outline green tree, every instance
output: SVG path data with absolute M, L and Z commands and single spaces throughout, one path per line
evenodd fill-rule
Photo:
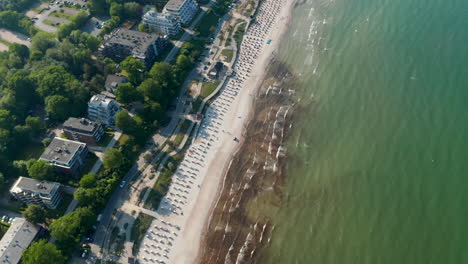
M 116 92 L 116 98 L 119 103 L 126 104 L 137 101 L 141 99 L 141 96 L 135 88 L 131 83 L 125 83 L 118 86 Z
M 75 191 L 74 195 L 74 199 L 78 201 L 81 206 L 89 206 L 94 207 L 102 205 L 103 203 L 102 193 L 96 188 L 83 188 L 80 187 Z
M 25 264 L 48 264 L 52 263 L 57 264 L 64 264 L 66 261 L 66 257 L 62 255 L 62 254 L 53 243 L 49 243 L 44 239 L 43 239 L 36 242 L 34 242 L 23 252 L 22 257 L 22 262 Z
M 192 67 L 190 59 L 187 56 L 183 55 L 179 55 L 177 58 L 176 63 L 177 67 L 183 71 L 186 71 Z
M 37 32 L 32 39 L 31 52 L 36 51 L 38 51 L 45 55 L 46 50 L 54 46 L 56 42 L 54 39 L 55 38 L 53 34 L 48 33 L 44 32 Z
M 156 102 L 149 100 L 148 99 L 145 103 L 144 107 L 139 111 L 139 114 L 147 124 L 153 124 L 155 120 L 156 121 L 160 121 L 162 119 L 163 115 L 163 110 L 160 104 Z
M 109 14 L 112 16 L 123 17 L 124 15 L 124 6 L 121 4 L 116 2 L 112 2 L 109 10 Z
M 29 58 L 29 49 L 26 45 L 15 43 L 11 43 L 9 46 L 9 51 L 14 54 L 15 54 L 19 57 L 24 60 Z
M 154 101 L 159 101 L 163 95 L 163 91 L 161 85 L 152 79 L 150 78 L 142 82 L 137 88 L 140 93 L 145 96 Z
M 125 2 L 124 5 L 125 18 L 131 19 L 135 19 L 139 17 L 139 4 L 135 2 Z
M 152 78 L 164 88 L 171 89 L 176 89 L 178 85 L 177 80 L 175 76 L 174 70 L 171 64 L 164 62 L 158 62 L 160 63 L 155 63 L 155 65 L 151 68 L 150 73 L 149 73 Z
M 97 183 L 96 175 L 93 173 L 88 173 L 81 178 L 79 183 L 80 187 L 85 188 L 92 188 L 96 187 Z
M 79 243 L 82 235 L 89 229 L 96 220 L 96 216 L 90 208 L 86 207 L 80 207 L 74 211 L 61 217 L 56 220 L 50 225 L 51 235 L 55 237 L 60 249 L 66 253 L 71 253 L 74 249 Z
M 40 180 L 54 180 L 55 176 L 54 174 L 53 167 L 45 161 L 39 160 L 38 160 L 28 168 L 28 172 L 29 176 L 35 179 Z
M 41 118 L 37 117 L 28 116 L 25 121 L 26 125 L 27 126 L 29 127 L 34 135 L 39 135 L 45 132 L 46 130 L 46 126 L 44 122 L 39 119 Z
M 103 164 L 106 169 L 111 170 L 116 170 L 122 167 L 125 163 L 125 158 L 120 150 L 119 150 L 115 148 L 111 148 L 104 152 L 103 159 Z
M 145 68 L 145 64 L 142 62 L 130 56 L 128 56 L 121 64 L 123 70 L 124 70 L 128 73 L 128 77 L 131 82 L 136 85 L 140 83 Z
M 70 103 L 68 99 L 60 95 L 51 95 L 53 96 L 48 96 L 45 101 L 45 108 L 46 112 L 50 118 L 57 120 L 64 120 L 68 118 L 70 114 Z
M 141 23 L 138 26 L 138 31 L 142 32 L 146 32 L 146 33 L 150 32 L 149 26 L 147 24 Z
M 30 221 L 30 222 L 38 224 L 45 223 L 46 217 L 46 210 L 41 206 L 33 204 L 29 204 L 28 206 L 22 213 L 26 220 Z
M 137 129 L 138 130 L 139 129 L 138 125 L 132 117 L 130 117 L 130 116 L 126 110 L 121 110 L 123 111 L 118 112 L 116 116 L 116 126 L 124 132 L 130 135 L 134 135 Z

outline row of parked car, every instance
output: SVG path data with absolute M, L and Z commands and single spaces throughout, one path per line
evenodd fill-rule
M 8 215 L 4 215 L 3 217 L 2 215 L 1 221 L 5 223 L 12 224 L 15 218 L 16 217 L 9 217 Z

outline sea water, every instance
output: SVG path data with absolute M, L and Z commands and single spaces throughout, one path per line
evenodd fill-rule
M 279 59 L 289 65 L 292 72 L 298 78 L 297 97 L 301 112 L 296 114 L 288 144 L 288 159 L 286 182 L 282 204 L 273 219 L 274 230 L 269 245 L 261 251 L 260 263 L 373 264 L 381 263 L 390 264 L 468 263 L 468 0 L 309 0 L 301 2 L 294 12 L 290 27 L 279 51 Z

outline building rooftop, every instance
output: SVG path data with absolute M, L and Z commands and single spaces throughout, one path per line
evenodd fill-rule
M 99 124 L 95 122 L 89 120 L 85 118 L 78 118 L 70 117 L 69 119 L 64 122 L 63 127 L 65 128 L 67 127 L 82 131 L 88 132 L 92 133 Z
M 124 83 L 127 82 L 127 78 L 125 76 L 110 74 L 106 77 L 105 87 L 108 89 L 116 89 L 119 85 Z
M 118 28 L 105 37 L 105 44 L 117 44 L 125 46 L 131 48 L 134 53 L 145 53 L 151 44 L 158 39 L 159 35 L 146 33 L 133 30 L 129 30 L 124 28 Z
M 169 1 L 165 6 L 166 9 L 174 10 L 178 10 L 182 7 L 186 0 L 169 0 Z
M 0 241 L 0 263 L 17 264 L 20 260 L 23 252 L 31 243 L 40 229 L 33 224 L 20 217 L 17 217 L 7 231 L 3 237 Z
M 56 189 L 60 187 L 60 184 L 55 182 L 44 181 L 36 180 L 31 178 L 23 177 L 19 177 L 17 181 L 15 183 L 10 190 L 12 192 L 20 192 L 25 190 L 33 192 L 46 194 L 50 194 Z
M 96 94 L 98 95 L 93 95 L 89 102 L 91 104 L 99 105 L 103 105 L 107 107 L 107 105 L 109 105 L 112 100 L 113 99 L 108 98 L 105 94 Z
M 40 160 L 53 161 L 68 164 L 72 158 L 73 158 L 80 147 L 86 146 L 87 144 L 79 142 L 55 137 L 43 153 L 40 158 Z

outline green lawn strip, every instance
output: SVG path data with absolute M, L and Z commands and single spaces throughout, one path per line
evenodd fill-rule
M 50 13 L 49 16 L 60 18 L 66 19 L 69 20 L 74 17 L 74 15 L 64 12 L 56 11 L 54 11 Z
M 38 14 L 40 14 L 46 9 L 39 7 L 37 8 L 32 8 L 31 11 L 33 11 Z
M 139 247 L 140 244 L 146 232 L 151 225 L 151 224 L 154 219 L 155 218 L 151 216 L 143 213 L 140 213 L 138 217 L 135 221 L 132 228 L 131 233 L 131 239 L 134 243 L 132 249 L 133 255 L 137 255 Z
M 215 29 L 218 22 L 219 18 L 214 12 L 208 11 L 199 22 L 195 28 L 195 31 L 199 33 L 201 37 L 208 37 Z
M 0 222 L 0 239 L 2 238 L 7 231 L 10 226 L 9 224 L 2 222 Z
M 90 172 L 90 171 L 98 159 L 98 158 L 94 153 L 90 152 L 89 152 L 85 160 L 85 162 L 83 166 L 81 171 L 82 173 L 82 175 L 84 175 Z
M 46 19 L 42 21 L 44 22 L 43 23 L 51 26 L 56 27 L 60 25 L 60 23 L 50 20 Z
M 233 57 L 234 51 L 229 49 L 224 49 L 221 53 L 221 55 L 226 56 L 225 61 L 229 63 L 231 62 Z
M 56 209 L 52 209 L 46 208 L 47 213 L 47 217 L 49 220 L 56 219 L 64 215 L 70 203 L 73 199 L 73 195 L 72 194 L 64 193 L 61 201 Z
M 245 22 L 239 25 L 233 37 L 234 37 L 235 41 L 236 39 L 237 48 L 240 49 L 240 47 L 245 30 L 246 24 Z
M 220 83 L 220 81 L 216 81 L 214 82 L 203 82 L 202 85 L 201 91 L 199 96 L 203 98 L 205 98 L 212 94 L 213 93 Z
M 111 141 L 114 136 L 114 133 L 112 132 L 105 132 L 103 136 L 99 142 L 98 141 L 98 146 L 106 147 Z
M 9 47 L 11 44 L 11 43 L 2 38 L 0 38 L 0 43 L 2 43 L 7 46 Z

